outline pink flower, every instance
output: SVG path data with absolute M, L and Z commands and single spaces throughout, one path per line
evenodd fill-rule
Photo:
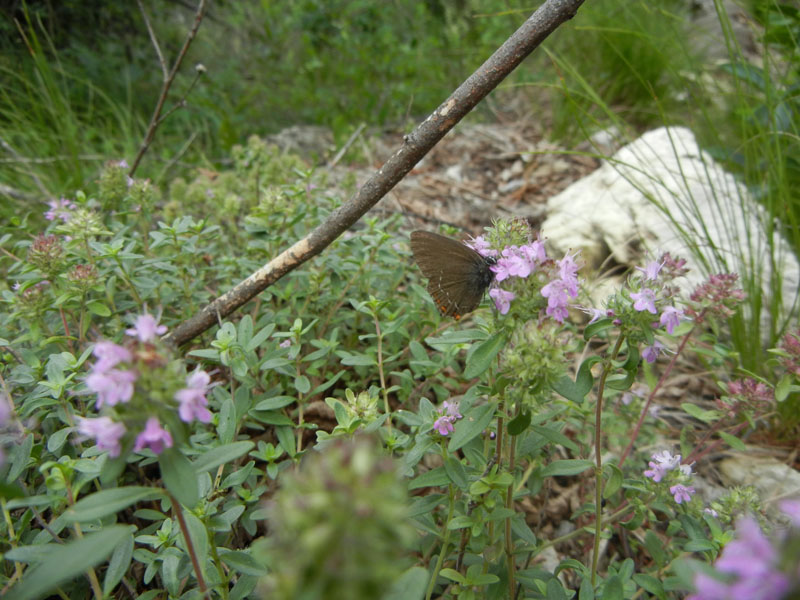
M 636 269 L 642 272 L 645 280 L 656 280 L 660 271 L 664 264 L 663 262 L 659 263 L 656 261 L 651 261 L 643 268 L 637 266 Z
M 108 450 L 109 457 L 115 457 L 119 456 L 121 449 L 120 444 L 120 440 L 124 435 L 126 430 L 123 424 L 114 421 L 106 416 L 95 418 L 87 418 L 77 417 L 79 433 L 95 439 L 97 447 L 102 450 Z
M 686 600 L 729 600 L 733 599 L 770 600 L 785 598 L 790 588 L 790 578 L 779 570 L 779 558 L 775 548 L 761 531 L 758 525 L 752 518 L 747 517 L 740 520 L 737 524 L 736 538 L 725 546 L 715 566 L 718 571 L 734 578 L 732 580 L 721 581 L 704 574 L 697 574 L 694 583 L 697 591 Z
M 665 327 L 668 333 L 672 335 L 675 328 L 679 325 L 681 316 L 683 315 L 683 311 L 672 306 L 666 306 L 662 312 L 660 319 L 660 325 Z
M 574 256 L 567 254 L 558 263 L 561 280 L 564 282 L 565 288 L 571 297 L 576 298 L 578 293 L 578 281 L 577 274 L 578 266 L 574 259 Z
M 648 288 L 644 288 L 639 292 L 634 292 L 630 294 L 632 298 L 635 302 L 633 306 L 635 310 L 640 311 L 646 310 L 655 315 L 657 312 L 655 305 L 655 292 Z
M 530 261 L 539 264 L 543 263 L 547 258 L 544 243 L 540 240 L 536 240 L 521 247 L 520 250 L 525 257 Z
M 648 463 L 650 469 L 644 471 L 644 475 L 651 478 L 656 482 L 660 482 L 664 475 L 669 471 L 680 465 L 681 455 L 672 455 L 667 449 L 651 455 L 652 460 Z
M 145 343 L 155 340 L 157 336 L 162 335 L 167 332 L 167 327 L 163 325 L 158 325 L 158 319 L 146 313 L 137 317 L 134 327 L 126 330 L 127 335 L 138 337 L 139 341 Z
M 683 501 L 688 502 L 691 500 L 691 496 L 695 493 L 695 489 L 691 486 L 685 486 L 681 484 L 677 484 L 669 488 L 670 493 L 674 496 L 675 503 L 681 504 Z
M 93 349 L 93 354 L 99 360 L 92 366 L 93 372 L 104 372 L 109 370 L 121 362 L 130 362 L 132 359 L 132 355 L 127 349 L 112 342 L 104 340 L 96 343 Z
M 646 362 L 650 363 L 654 363 L 664 346 L 657 339 L 652 346 L 645 347 L 642 351 L 642 356 Z
M 105 405 L 113 406 L 121 402 L 126 403 L 132 398 L 134 390 L 134 383 L 138 377 L 133 370 L 124 370 L 112 369 L 104 372 L 93 372 L 87 377 L 86 382 L 88 388 L 97 394 L 96 408 L 100 408 Z
M 493 249 L 483 235 L 471 239 L 464 242 L 466 245 L 485 257 L 494 257 L 498 255 L 497 250 Z
M 51 208 L 44 215 L 46 220 L 52 221 L 58 218 L 65 223 L 69 221 L 72 215 L 72 212 L 77 206 L 71 201 L 62 197 L 61 199 L 49 201 L 47 205 Z
M 195 419 L 204 423 L 209 423 L 213 416 L 207 408 L 208 401 L 205 395 L 210 381 L 210 376 L 204 371 L 198 370 L 186 377 L 187 387 L 176 392 L 174 397 L 179 403 L 179 416 L 183 421 L 188 423 Z
M 550 316 L 562 324 L 568 315 L 568 305 L 569 299 L 567 293 L 567 284 L 562 280 L 558 279 L 550 282 L 541 288 L 541 295 L 549 300 L 545 313 Z
M 681 460 L 681 455 L 672 455 L 667 449 L 662 451 L 658 452 L 651 455 L 651 458 L 657 462 L 661 465 L 665 466 L 669 471 L 679 465 Z
M 606 309 L 588 307 L 578 306 L 573 307 L 580 310 L 591 317 L 591 318 L 588 324 L 592 324 L 602 318 L 609 317 L 613 315 L 613 311 Z
M 282 348 L 287 348 L 291 346 L 291 340 L 289 339 L 287 339 L 282 342 L 278 345 Z
M 510 302 L 515 298 L 515 294 L 512 292 L 503 290 L 500 288 L 492 288 L 489 292 L 489 296 L 495 301 L 495 305 L 500 314 L 506 315 L 510 308 Z
M 643 471 L 646 477 L 652 478 L 654 482 L 660 482 L 667 470 L 664 466 L 651 461 L 648 463 L 651 469 Z
M 445 436 L 454 431 L 454 427 L 452 422 L 451 417 L 445 416 L 440 416 L 434 423 L 433 427 L 440 435 Z
M 457 401 L 451 402 L 445 400 L 443 404 L 444 414 L 453 419 L 459 419 L 463 418 L 459 410 L 459 402 Z
M 134 447 L 134 451 L 139 451 L 146 447 L 150 448 L 155 454 L 160 454 L 166 448 L 172 447 L 173 443 L 172 437 L 166 429 L 162 428 L 157 417 L 152 416 L 148 419 L 144 430 L 137 436 Z

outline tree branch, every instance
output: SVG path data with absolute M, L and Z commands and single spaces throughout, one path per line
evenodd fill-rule
M 410 134 L 405 137 L 403 146 L 346 202 L 310 233 L 254 273 L 175 328 L 163 339 L 174 345 L 184 344 L 216 323 L 218 318 L 224 318 L 285 275 L 318 254 L 357 221 L 387 193 L 466 115 L 485 97 L 560 25 L 574 16 L 584 0 L 547 0 L 488 60 L 454 91 L 452 95 Z
M 161 65 L 164 77 L 164 83 L 144 139 L 130 169 L 128 175 L 132 177 L 153 140 L 156 130 L 162 121 L 161 114 L 172 84 L 189 47 L 196 35 L 205 13 L 206 7 L 206 0 L 200 0 L 195 15 L 195 20 L 192 28 L 189 32 L 170 72 L 166 73 L 166 65 L 159 46 L 141 3 L 142 13 Z

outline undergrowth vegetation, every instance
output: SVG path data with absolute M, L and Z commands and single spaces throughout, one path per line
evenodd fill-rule
M 75 41 L 52 27 L 63 6 L 35 5 L 17 25 L 3 24 L 25 47 L 0 64 L 0 137 L 4 148 L 0 304 L 0 594 L 10 598 L 435 598 L 660 599 L 787 598 L 798 592 L 800 500 L 761 497 L 752 486 L 705 493 L 702 475 L 711 456 L 725 449 L 743 451 L 754 434 L 796 432 L 800 368 L 800 328 L 773 329 L 757 369 L 742 369 L 747 345 L 765 343 L 760 334 L 736 336 L 748 286 L 757 273 L 714 272 L 697 289 L 681 289 L 682 257 L 652 256 L 625 276 L 608 299 L 595 304 L 583 286 L 580 254 L 556 255 L 522 220 L 498 220 L 470 244 L 475 261 L 493 274 L 489 303 L 462 320 L 441 319 L 414 265 L 404 216 L 366 217 L 322 252 L 183 348 L 168 346 L 162 337 L 320 224 L 355 191 L 356 182 L 327 182 L 327 171 L 264 142 L 260 135 L 290 122 L 325 123 L 342 136 L 362 122 L 396 124 L 434 108 L 523 18 L 514 2 L 479 15 L 473 2 L 218 3 L 192 51 L 177 97 L 192 87 L 188 109 L 170 114 L 136 177 L 128 175 L 157 91 L 158 69 L 148 73 L 142 47 Z M 795 198 L 797 119 L 797 11 L 773 3 L 756 6 L 770 49 L 762 67 L 747 65 L 730 37 L 729 62 L 703 73 L 678 36 L 688 10 L 680 1 L 664 4 L 599 2 L 561 30 L 548 56 L 531 61 L 556 69 L 558 81 L 531 70 L 517 75 L 524 88 L 551 94 L 550 124 L 567 137 L 614 125 L 624 133 L 665 120 L 712 93 L 721 101 L 689 115 L 705 139 L 768 211 L 770 224 L 797 244 Z M 688 362 L 716 387 L 660 407 L 659 394 Z M 156 22 L 157 35 L 172 52 L 187 25 L 173 16 Z M 95 18 L 132 19 L 108 7 Z M 109 49 L 107 65 L 96 59 L 99 47 Z

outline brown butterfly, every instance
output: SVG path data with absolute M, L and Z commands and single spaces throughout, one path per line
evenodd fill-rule
M 426 231 L 414 231 L 411 235 L 411 247 L 414 257 L 424 276 L 429 279 L 427 289 L 443 316 L 451 316 L 458 320 L 465 314 L 475 309 L 480 303 L 486 290 L 494 278 L 494 274 L 490 268 L 497 261 L 493 258 L 484 256 L 462 243 L 450 238 Z

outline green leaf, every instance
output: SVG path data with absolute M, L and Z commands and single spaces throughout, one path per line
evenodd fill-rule
M 98 301 L 91 301 L 86 304 L 86 308 L 92 313 L 98 316 L 104 317 L 108 317 L 112 314 L 110 309 L 104 304 Z
M 546 585 L 546 591 L 545 596 L 546 600 L 568 600 L 562 585 L 558 578 L 554 577 L 549 579 Z
M 296 398 L 292 396 L 277 396 L 261 401 L 255 405 L 254 410 L 275 410 L 282 408 L 295 402 Z
M 209 471 L 221 465 L 231 462 L 250 451 L 255 446 L 253 442 L 249 441 L 239 441 L 211 449 L 199 456 L 193 463 L 194 471 L 198 474 Z
M 584 339 L 587 341 L 593 337 L 610 328 L 614 327 L 613 320 L 609 318 L 604 318 L 586 326 L 584 330 Z
M 577 403 L 582 403 L 584 398 L 592 388 L 594 380 L 591 371 L 591 367 L 602 360 L 599 356 L 592 356 L 583 361 L 579 369 L 574 383 L 570 377 L 566 375 L 553 384 L 553 389 L 562 396 Z
M 157 488 L 138 486 L 125 487 L 102 490 L 81 499 L 64 513 L 64 518 L 71 522 L 82 522 L 100 519 L 120 511 L 137 502 L 163 496 L 163 490 Z
M 448 452 L 453 453 L 455 452 L 484 431 L 494 417 L 495 411 L 495 405 L 491 402 L 486 404 L 474 407 L 465 413 L 463 418 L 456 423 L 455 428 L 448 446 Z
M 301 375 L 296 377 L 294 381 L 294 386 L 297 391 L 302 394 L 306 394 L 310 391 L 311 387 L 309 379 L 305 375 Z
M 61 583 L 83 575 L 86 570 L 102 562 L 124 540 L 130 536 L 129 526 L 114 525 L 106 527 L 97 533 L 88 534 L 81 539 L 61 545 L 52 544 L 53 548 L 42 562 L 26 571 L 24 579 L 10 590 L 8 597 L 17 600 L 37 600 L 56 588 Z
M 387 592 L 382 596 L 382 600 L 421 600 L 425 597 L 429 576 L 427 570 L 422 567 L 417 566 L 409 569 L 391 584 Z
M 688 414 L 704 422 L 709 423 L 713 422 L 719 419 L 721 415 L 720 415 L 719 411 L 713 410 L 705 410 L 691 403 L 681 403 L 681 408 Z
M 267 569 L 262 565 L 252 556 L 248 553 L 243 551 L 223 551 L 220 547 L 220 560 L 233 569 L 245 575 L 262 576 L 267 573 Z
M 252 351 L 259 347 L 272 333 L 276 326 L 274 323 L 270 323 L 270 324 L 261 329 L 257 334 L 250 339 L 244 346 L 247 351 Z
M 197 477 L 192 463 L 176 448 L 168 448 L 158 456 L 158 460 L 164 484 L 168 491 L 183 505 L 189 508 L 193 508 L 199 500 L 199 493 Z
M 334 385 L 346 372 L 345 370 L 339 370 L 336 374 L 314 388 L 310 393 L 310 395 L 317 395 L 322 393 Z
M 633 581 L 640 587 L 650 594 L 655 596 L 660 599 L 664 599 L 666 597 L 662 583 L 656 578 L 646 574 L 639 573 L 632 576 Z
M 644 543 L 645 547 L 650 555 L 658 566 L 664 565 L 666 560 L 665 550 L 665 544 L 652 530 L 648 530 L 645 534 Z
M 459 488 L 463 490 L 466 490 L 468 483 L 467 475 L 463 465 L 460 460 L 449 455 L 445 461 L 444 467 L 451 482 Z
M 105 596 L 109 596 L 119 583 L 127 570 L 131 562 L 134 546 L 134 540 L 133 533 L 129 531 L 129 535 L 118 543 L 113 552 L 103 581 L 103 592 Z
M 775 387 L 775 398 L 778 403 L 783 402 L 789 395 L 793 387 L 792 382 L 793 378 L 787 374 L 780 379 Z
M 253 322 L 250 314 L 245 314 L 239 322 L 238 327 L 238 335 L 237 339 L 244 348 L 248 346 L 253 334 Z
M 595 597 L 594 590 L 591 583 L 591 579 L 588 575 L 583 578 L 579 589 L 578 600 L 594 600 Z
M 606 579 L 601 598 L 603 600 L 623 600 L 623 586 L 619 576 L 614 575 Z
M 555 476 L 570 476 L 579 474 L 590 468 L 595 466 L 594 461 L 586 459 L 573 459 L 569 460 L 556 460 L 550 463 L 542 470 L 542 477 Z
M 506 345 L 506 338 L 503 332 L 497 332 L 481 343 L 468 355 L 464 375 L 465 378 L 471 379 L 479 376 L 489 368 L 499 352 Z
M 208 551 L 208 534 L 204 524 L 195 514 L 188 510 L 182 510 L 182 514 L 195 552 L 202 571 L 207 563 Z M 188 547 L 182 534 L 178 539 L 179 545 L 188 553 Z
M 74 429 L 73 427 L 66 427 L 51 434 L 47 440 L 47 450 L 55 455 L 61 448 L 65 442 L 67 437 Z
M 603 464 L 603 469 L 609 473 L 608 481 L 607 481 L 603 490 L 603 498 L 609 498 L 621 488 L 623 481 L 623 474 L 619 467 L 612 463 Z
M 466 581 L 463 575 L 457 571 L 453 569 L 449 568 L 445 568 L 440 570 L 439 575 L 448 579 L 459 583 L 463 583 Z
M 725 432 L 719 431 L 718 434 L 732 449 L 739 451 L 743 451 L 747 449 L 746 444 L 736 437 L 732 435 Z
M 625 391 L 631 387 L 635 379 L 636 373 L 635 371 L 624 371 L 626 372 L 610 375 L 606 381 L 606 387 L 616 390 Z
M 516 436 L 521 434 L 526 431 L 531 422 L 532 415 L 530 411 L 524 410 L 507 424 L 508 433 L 512 436 Z
M 227 393 L 225 398 L 222 402 L 218 416 L 218 422 L 217 429 L 220 440 L 223 444 L 231 443 L 235 435 L 237 423 L 235 401 Z
M 716 547 L 714 543 L 708 540 L 695 539 L 687 542 L 683 545 L 683 550 L 689 552 L 701 552 L 714 550 Z
M 448 485 L 450 481 L 449 477 L 444 467 L 441 466 L 425 472 L 411 480 L 408 485 L 409 490 L 417 489 L 425 487 L 439 487 Z
M 10 468 L 6 478 L 7 482 L 12 483 L 20 476 L 27 466 L 28 460 L 31 454 L 33 443 L 33 434 L 28 434 L 22 442 L 13 446 L 9 454 L 9 458 Z
M 579 451 L 578 445 L 572 440 L 560 432 L 548 426 L 532 425 L 531 428 L 534 432 L 543 437 L 552 443 L 561 445 L 575 452 Z

